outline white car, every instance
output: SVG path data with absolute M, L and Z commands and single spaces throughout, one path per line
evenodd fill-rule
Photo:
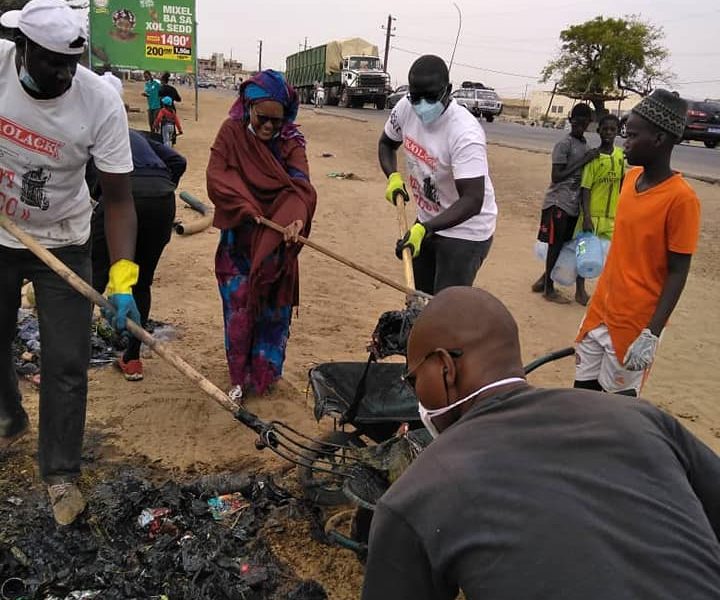
M 503 105 L 501 100 L 497 94 L 492 88 L 462 88 L 455 91 L 450 95 L 461 105 L 468 109 L 471 113 L 477 117 L 484 117 L 488 122 L 492 122 L 494 118 L 502 113 Z

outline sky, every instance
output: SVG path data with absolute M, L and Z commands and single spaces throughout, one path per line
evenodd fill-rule
M 598 16 L 617 17 L 634 14 L 665 29 L 664 45 L 671 51 L 667 66 L 675 76 L 673 88 L 690 99 L 720 98 L 720 44 L 718 38 L 720 19 L 720 0 L 498 0 L 494 2 L 469 0 L 449 0 L 358 0 L 351 2 L 340 0 L 197 0 L 199 52 L 204 57 L 218 51 L 241 61 L 251 70 L 258 66 L 258 40 L 263 40 L 263 68 L 285 69 L 285 57 L 297 51 L 306 42 L 311 47 L 331 40 L 360 37 L 377 44 L 383 57 L 385 38 L 384 26 L 390 12 L 395 19 L 388 67 L 394 87 L 407 82 L 407 72 L 414 59 L 421 54 L 437 54 L 450 61 L 458 29 L 460 11 L 462 26 L 450 76 L 456 86 L 464 80 L 480 81 L 497 89 L 501 96 L 520 98 L 536 89 L 551 89 L 552 85 L 539 83 L 539 75 L 544 65 L 555 56 L 559 48 L 559 32 L 570 25 L 580 23 Z

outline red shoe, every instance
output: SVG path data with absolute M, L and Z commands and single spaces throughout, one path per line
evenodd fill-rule
M 132 360 L 125 362 L 122 357 L 119 357 L 115 364 L 122 372 L 127 381 L 140 381 L 144 379 L 142 362 L 138 359 Z

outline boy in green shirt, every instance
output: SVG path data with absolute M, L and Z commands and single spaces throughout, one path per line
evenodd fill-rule
M 614 224 L 620 190 L 625 170 L 625 159 L 623 150 L 614 144 L 619 128 L 619 120 L 613 113 L 600 118 L 598 131 L 601 139 L 600 156 L 584 166 L 581 182 L 581 210 L 577 225 L 576 234 L 582 231 L 591 232 L 601 238 L 611 240 L 614 229 Z M 585 281 L 578 276 L 576 292 L 576 301 L 584 306 L 588 303 L 589 297 L 585 289 Z

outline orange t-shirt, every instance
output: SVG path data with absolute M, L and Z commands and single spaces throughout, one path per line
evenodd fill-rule
M 607 261 L 576 340 L 581 341 L 588 332 L 604 323 L 608 328 L 618 360 L 622 363 L 627 349 L 652 319 L 668 274 L 667 253 L 692 254 L 696 251 L 700 224 L 700 204 L 695 192 L 678 172 L 662 183 L 643 192 L 636 191 L 636 183 L 643 170 L 636 167 L 627 173 L 621 190 L 615 223 L 615 230 Z

